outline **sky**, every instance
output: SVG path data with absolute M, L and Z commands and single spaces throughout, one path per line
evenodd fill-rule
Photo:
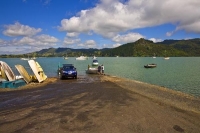
M 42 50 L 40 49 L 55 48 L 65 48 L 82 49 L 95 48 L 99 49 L 106 48 L 113 48 L 130 42 L 134 42 L 141 38 L 142 38 L 156 42 L 160 42 L 169 39 L 184 40 L 195 38 L 200 38 L 200 0 L 0 0 L 0 55 L 5 54 L 22 54 Z

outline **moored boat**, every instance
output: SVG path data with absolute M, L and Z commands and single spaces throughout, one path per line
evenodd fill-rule
M 95 66 L 99 65 L 98 60 L 97 59 L 93 59 L 92 65 Z
M 95 56 L 93 56 L 93 59 L 97 59 L 97 57 Z
M 154 68 L 158 65 L 154 64 L 148 64 L 143 66 L 146 68 Z
M 165 60 L 169 60 L 171 58 L 169 57 L 164 57 Z
M 154 55 L 152 58 L 156 58 L 155 52 Z
M 29 58 L 21 58 L 21 60 L 29 60 Z
M 171 58 L 166 55 L 166 51 L 165 49 L 165 54 L 164 58 L 165 60 L 169 60 Z
M 79 56 L 81 57 L 77 57 L 76 60 L 87 60 L 89 58 L 85 56 Z

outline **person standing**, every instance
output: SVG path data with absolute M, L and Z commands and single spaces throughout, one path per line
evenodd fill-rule
M 101 74 L 101 66 L 99 64 L 98 69 L 98 74 Z
M 102 73 L 103 75 L 104 73 L 104 67 L 103 63 L 101 67 Z

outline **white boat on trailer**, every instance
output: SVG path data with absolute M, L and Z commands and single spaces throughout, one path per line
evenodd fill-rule
M 86 72 L 88 74 L 97 74 L 98 72 L 98 68 L 91 67 L 87 69 Z

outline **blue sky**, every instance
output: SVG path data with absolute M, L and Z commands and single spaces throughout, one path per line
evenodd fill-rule
M 96 48 L 100 49 L 117 47 L 123 44 L 136 41 L 141 38 L 148 39 L 157 42 L 167 39 L 177 39 L 179 40 L 184 39 L 199 38 L 200 32 L 200 0 L 141 0 L 0 0 L 0 54 L 22 54 L 40 50 L 46 48 L 54 47 L 55 48 L 61 47 L 78 49 L 76 48 Z

